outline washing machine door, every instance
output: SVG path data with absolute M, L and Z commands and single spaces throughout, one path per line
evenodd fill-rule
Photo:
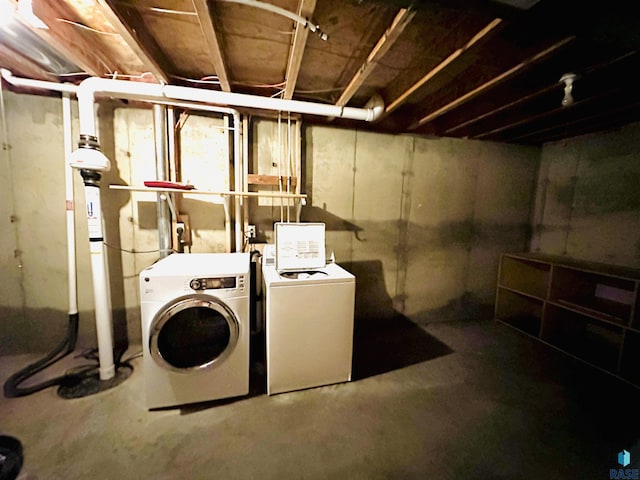
M 238 342 L 239 332 L 239 322 L 230 307 L 218 298 L 202 294 L 192 294 L 177 298 L 163 306 L 156 314 L 150 326 L 149 339 L 150 356 L 160 365 L 168 370 L 187 373 L 210 368 L 222 362 L 233 350 Z

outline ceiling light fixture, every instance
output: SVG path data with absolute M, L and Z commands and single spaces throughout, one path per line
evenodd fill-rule
M 564 82 L 564 96 L 561 103 L 563 107 L 569 106 L 573 104 L 574 100 L 572 95 L 573 83 L 577 77 L 577 75 L 573 73 L 566 73 L 560 78 L 560 82 Z

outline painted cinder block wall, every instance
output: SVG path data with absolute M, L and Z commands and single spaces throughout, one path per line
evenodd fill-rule
M 327 127 L 307 126 L 303 128 L 303 190 L 310 196 L 301 216 L 304 221 L 324 221 L 327 225 L 327 248 L 334 252 L 337 261 L 353 269 L 358 278 L 360 313 L 399 312 L 419 322 L 450 318 L 466 307 L 493 303 L 499 252 L 527 250 L 540 149 L 454 139 L 428 139 L 405 135 L 386 135 Z M 67 283 L 61 99 L 5 92 L 10 153 L 3 152 L 0 184 L 2 231 L 0 235 L 2 287 L 0 291 L 0 354 L 49 350 L 65 333 L 67 317 Z M 111 183 L 139 184 L 155 175 L 152 111 L 102 102 L 97 109 L 101 146 L 114 165 L 103 177 L 103 194 L 115 327 L 132 342 L 140 341 L 138 273 L 158 257 L 154 193 L 114 191 L 106 186 Z M 203 189 L 228 190 L 230 168 L 223 120 L 190 115 L 183 128 L 183 178 Z M 75 174 L 81 345 L 94 346 L 93 303 L 83 191 L 79 175 Z M 194 234 L 193 252 L 225 251 L 224 212 L 219 199 L 204 197 L 186 197 L 181 209 L 190 215 Z M 278 142 L 273 120 L 255 120 L 251 136 L 251 151 L 260 156 Z M 278 207 L 251 212 L 266 230 L 280 216 Z

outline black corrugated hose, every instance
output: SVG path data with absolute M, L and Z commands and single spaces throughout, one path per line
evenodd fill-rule
M 4 393 L 5 397 L 10 398 L 25 396 L 42 390 L 51 386 L 58 385 L 69 376 L 65 375 L 59 376 L 32 386 L 20 388 L 19 385 L 31 377 L 64 357 L 70 353 L 75 349 L 78 333 L 79 316 L 77 312 L 74 314 L 69 314 L 69 321 L 66 338 L 52 351 L 45 357 L 15 373 L 8 378 L 4 385 Z

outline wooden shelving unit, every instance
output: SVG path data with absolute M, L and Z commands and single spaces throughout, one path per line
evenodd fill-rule
M 584 261 L 553 255 L 504 253 L 501 257 L 496 293 L 495 318 L 562 351 L 640 387 L 640 270 Z

